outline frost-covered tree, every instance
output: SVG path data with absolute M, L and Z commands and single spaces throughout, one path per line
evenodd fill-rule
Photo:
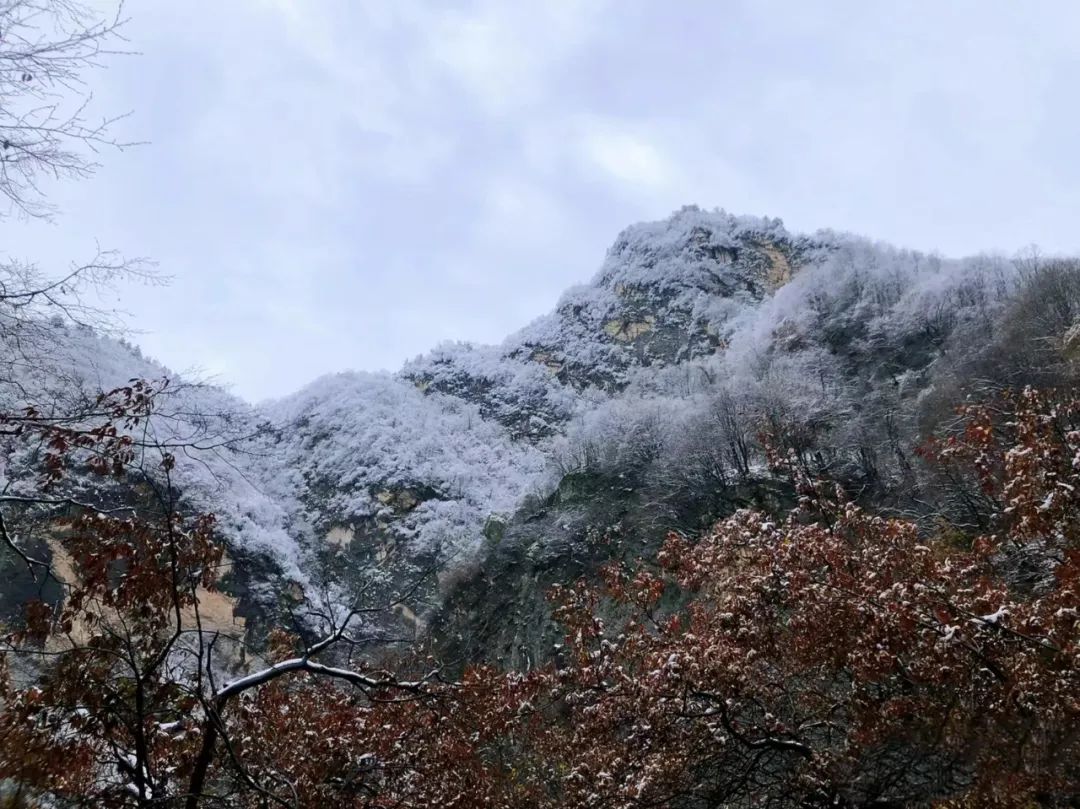
M 49 217 L 55 212 L 45 199 L 49 180 L 87 177 L 97 169 L 96 154 L 103 149 L 119 149 L 125 145 L 114 136 L 115 116 L 97 117 L 86 74 L 105 65 L 105 59 L 122 50 L 122 3 L 102 13 L 100 5 L 73 0 L 1 0 L 0 5 L 0 193 L 16 212 L 35 217 Z
M 0 196 L 8 202 L 0 211 L 0 220 L 15 216 L 51 218 L 57 213 L 47 200 L 50 187 L 54 182 L 89 177 L 98 167 L 97 158 L 102 150 L 124 148 L 114 133 L 117 116 L 97 116 L 89 81 L 93 72 L 103 68 L 108 58 L 122 53 L 122 4 L 103 12 L 103 6 L 71 0 L 0 0 Z M 78 324 L 102 330 L 116 330 L 120 324 L 114 313 L 98 306 L 93 293 L 122 278 L 155 280 L 145 261 L 127 260 L 113 250 L 100 250 L 88 261 L 76 261 L 64 268 L 42 268 L 31 258 L 8 256 L 0 264 L 0 384 L 27 393 L 27 379 L 57 355 L 57 331 L 59 324 Z

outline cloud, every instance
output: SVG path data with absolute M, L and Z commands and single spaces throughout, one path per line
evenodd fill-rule
M 539 4 L 515 4 L 486 0 L 464 8 L 433 14 L 431 23 L 426 26 L 425 39 L 433 62 L 444 69 L 476 103 L 488 113 L 505 114 L 551 101 L 551 79 L 563 68 L 568 57 L 586 45 L 605 15 L 609 3 L 602 0 L 560 0 Z
M 999 0 L 915 3 L 882 8 L 850 0 L 809 7 L 789 0 L 738 0 L 730 3 L 563 0 L 541 3 L 342 0 L 191 0 L 182 4 L 131 0 L 131 45 L 144 55 L 118 60 L 91 81 L 99 111 L 135 111 L 121 134 L 150 146 L 103 156 L 104 170 L 91 182 L 58 186 L 55 197 L 67 214 L 56 228 L 7 222 L 4 250 L 58 268 L 102 245 L 154 257 L 175 280 L 170 290 L 125 288 L 122 302 L 149 351 L 173 366 L 220 369 L 249 398 L 284 394 L 321 373 L 344 368 L 390 368 L 444 338 L 496 340 L 552 306 L 564 288 L 592 276 L 617 231 L 634 220 L 662 217 L 685 202 L 782 217 L 794 228 L 836 227 L 950 254 L 1039 243 L 1048 251 L 1080 250 L 1073 221 L 1080 203 L 1074 147 L 1080 119 L 1069 94 L 1080 78 L 1073 40 L 1080 7 L 1061 1 L 1023 9 Z
M 587 163 L 600 170 L 609 177 L 628 187 L 630 191 L 638 193 L 668 189 L 676 179 L 677 170 L 657 146 L 643 136 L 608 125 L 588 128 L 582 135 L 580 146 L 583 158 Z

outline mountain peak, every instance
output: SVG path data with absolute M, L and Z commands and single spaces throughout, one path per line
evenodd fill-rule
M 774 289 L 790 278 L 796 245 L 806 240 L 791 236 L 780 219 L 731 214 L 721 209 L 707 211 L 695 206 L 685 206 L 664 220 L 635 224 L 623 230 L 609 250 L 603 266 L 594 280 L 595 285 L 611 287 L 696 288 L 712 294 L 727 295 L 742 287 L 756 295 L 765 288 Z

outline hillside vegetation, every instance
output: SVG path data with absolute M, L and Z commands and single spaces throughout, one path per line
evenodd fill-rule
M 0 771 L 6 794 L 31 805 L 646 807 L 775 806 L 1071 806 L 1078 796 L 1078 439 L 1075 336 L 1080 315 L 1080 263 L 1036 257 L 947 260 L 829 233 L 792 237 L 779 222 L 690 209 L 621 234 L 596 278 L 499 347 L 445 345 L 393 375 L 342 374 L 322 379 L 287 399 L 251 407 L 213 386 L 179 379 L 129 346 L 64 317 L 5 310 L 11 361 L 4 376 L 4 641 L 0 722 Z

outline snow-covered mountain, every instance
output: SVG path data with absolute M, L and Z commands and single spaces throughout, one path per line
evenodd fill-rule
M 193 504 L 216 512 L 244 583 L 240 596 L 270 603 L 287 587 L 295 598 L 316 598 L 319 591 L 347 601 L 363 581 L 396 586 L 429 566 L 441 572 L 440 584 L 425 591 L 428 605 L 503 540 L 541 513 L 559 512 L 546 538 L 531 535 L 530 546 L 582 541 L 589 526 L 576 524 L 566 482 L 608 468 L 635 469 L 692 457 L 722 402 L 734 401 L 734 416 L 745 421 L 781 413 L 827 434 L 836 462 L 857 465 L 860 451 L 884 454 L 881 415 L 888 412 L 893 431 L 912 432 L 956 359 L 945 347 L 993 328 L 1014 287 L 1016 267 L 1000 256 L 948 260 L 827 231 L 808 236 L 789 233 L 779 221 L 687 207 L 662 221 L 632 226 L 619 235 L 592 281 L 565 293 L 555 310 L 493 347 L 459 343 L 440 345 L 392 375 L 347 372 L 324 377 L 286 398 L 255 408 L 212 386 L 175 384 L 174 418 L 161 421 L 159 429 L 202 440 L 208 449 L 179 458 L 179 483 Z M 169 373 L 130 346 L 57 324 L 57 341 L 67 347 L 60 365 L 88 388 L 108 388 L 134 377 L 161 377 Z M 735 471 L 745 477 L 760 462 L 747 455 Z

